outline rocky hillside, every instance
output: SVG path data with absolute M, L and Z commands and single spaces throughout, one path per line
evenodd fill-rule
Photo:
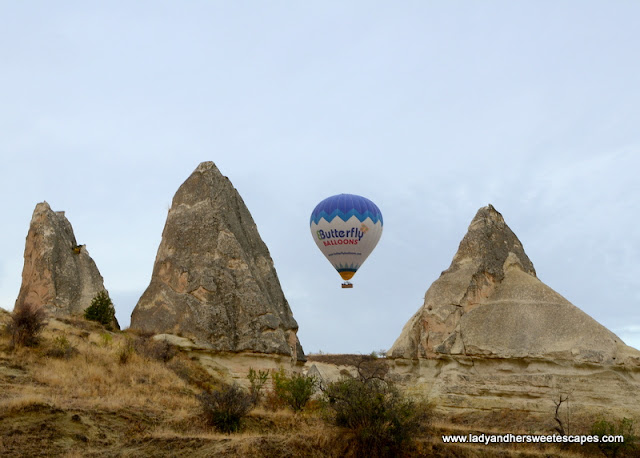
M 107 331 L 97 324 L 80 319 L 50 318 L 38 346 L 11 348 L 9 335 L 0 332 L 0 455 L 20 457 L 132 457 L 147 456 L 202 457 L 218 456 L 225 457 L 357 457 L 352 451 L 353 439 L 349 431 L 328 424 L 322 411 L 315 403 L 297 415 L 282 406 L 271 410 L 262 405 L 250 412 L 237 434 L 221 434 L 205 422 L 197 396 L 204 390 L 220 388 L 224 378 L 215 368 L 202 365 L 193 352 L 207 352 L 203 349 L 174 348 L 161 339 L 129 331 Z M 501 412 L 485 422 L 476 421 L 470 416 L 436 416 L 431 425 L 415 435 L 414 456 L 458 457 L 548 457 L 602 456 L 596 448 L 564 448 L 551 444 L 526 445 L 519 444 L 471 445 L 444 444 L 441 439 L 442 434 L 495 433 L 549 433 L 549 423 L 532 421 L 528 416 Z M 335 367 L 357 364 L 363 357 L 337 357 Z M 0 309 L 0 329 L 9 321 L 9 314 Z M 331 364 L 331 357 L 325 357 L 325 364 Z M 241 377 L 246 381 L 246 369 Z
M 10 314 L 0 309 L 0 455 L 29 457 L 78 456 L 110 457 L 115 456 L 274 456 L 276 450 L 288 451 L 289 455 L 314 455 L 314 448 L 325 446 L 327 429 L 319 418 L 294 417 L 286 411 L 273 413 L 258 409 L 247 418 L 243 433 L 233 438 L 215 431 L 204 420 L 197 397 L 204 389 L 215 389 L 223 383 L 222 377 L 193 360 L 189 352 L 180 351 L 162 341 L 130 331 L 109 332 L 96 323 L 74 318 L 50 318 L 37 346 L 12 348 L 9 336 L 4 330 Z

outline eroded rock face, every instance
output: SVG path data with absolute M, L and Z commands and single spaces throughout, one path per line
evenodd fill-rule
M 72 227 L 62 211 L 54 212 L 46 201 L 36 205 L 26 240 L 21 288 L 15 306 L 18 307 L 24 304 L 44 306 L 47 311 L 56 315 L 82 315 L 85 309 L 90 306 L 92 300 L 100 291 L 105 290 L 102 277 L 84 245 L 78 246 Z M 119 329 L 117 320 L 112 325 Z
M 629 358 L 637 362 L 640 352 L 625 345 L 619 338 L 539 280 L 532 264 L 518 239 L 506 224 L 501 214 L 490 205 L 480 209 L 472 221 L 449 268 L 433 283 L 426 293 L 424 304 L 405 326 L 388 354 L 394 358 L 431 358 L 446 355 L 516 358 L 533 357 L 607 364 L 617 364 Z
M 203 162 L 180 187 L 173 198 L 158 251 L 150 284 L 140 299 L 132 314 L 131 327 L 148 332 L 178 334 L 194 338 L 199 344 L 218 351 L 271 353 L 290 356 L 294 360 L 304 360 L 304 355 L 296 334 L 298 327 L 283 293 L 270 255 L 244 202 L 229 180 L 220 173 L 213 162 Z

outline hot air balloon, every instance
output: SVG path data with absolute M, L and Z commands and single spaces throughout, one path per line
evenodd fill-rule
M 324 199 L 316 206 L 311 215 L 310 222 L 310 227 L 313 238 L 318 247 L 344 280 L 342 288 L 349 288 L 353 286 L 349 281 L 367 258 L 378 242 L 382 233 L 383 222 L 382 215 L 378 207 L 369 199 L 353 194 L 339 194 Z

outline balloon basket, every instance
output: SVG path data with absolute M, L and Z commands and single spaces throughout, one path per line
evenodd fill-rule
M 342 283 L 341 287 L 344 288 L 353 288 L 353 284 L 349 282 L 345 282 L 343 283 Z

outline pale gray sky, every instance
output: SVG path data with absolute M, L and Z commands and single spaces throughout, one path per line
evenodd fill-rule
M 0 307 L 11 309 L 18 294 L 26 233 L 35 204 L 46 199 L 55 211 L 65 210 L 79 242 L 87 245 L 114 300 L 119 321 L 126 326 L 135 303 L 148 284 L 168 207 L 176 190 L 201 161 L 212 160 L 239 190 L 270 250 L 284 291 L 300 327 L 299 337 L 306 352 L 363 352 L 389 348 L 410 316 L 421 306 L 424 292 L 448 265 L 477 208 L 492 202 L 519 237 L 536 268 L 539 278 L 636 348 L 640 346 L 640 191 L 637 176 L 640 165 L 640 3 L 633 1 L 493 1 L 321 2 L 197 1 L 81 2 L 0 2 L 0 192 L 3 197 L 0 248 Z M 385 229 L 379 245 L 355 277 L 353 290 L 341 290 L 339 277 L 317 249 L 308 229 L 310 211 L 324 197 L 342 192 L 360 194 L 372 199 L 384 214 Z

